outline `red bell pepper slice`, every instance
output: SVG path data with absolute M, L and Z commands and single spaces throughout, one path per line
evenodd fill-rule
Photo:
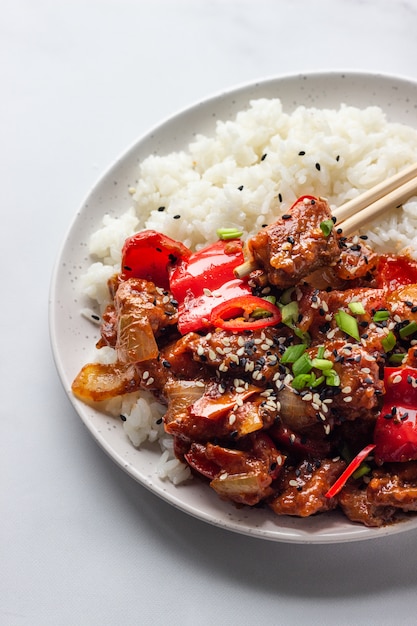
M 402 462 L 417 460 L 417 369 L 409 367 L 401 368 L 385 368 L 384 380 L 386 392 L 382 409 L 376 423 L 374 434 L 374 441 L 376 445 L 375 454 L 376 462 L 380 464 L 387 462 Z
M 208 327 L 211 313 L 215 306 L 237 296 L 250 294 L 251 290 L 246 279 L 238 279 L 234 276 L 233 269 L 244 262 L 241 240 L 220 240 L 192 254 L 188 258 L 184 258 L 175 266 L 170 275 L 170 289 L 174 297 L 179 302 L 178 313 L 178 328 L 182 335 Z
M 122 274 L 125 279 L 134 277 L 148 280 L 154 282 L 156 286 L 161 287 L 165 289 L 169 289 L 169 277 L 168 268 L 179 260 L 188 259 L 192 252 L 180 242 L 176 241 L 165 235 L 153 230 L 144 230 L 133 235 L 125 241 L 122 251 Z
M 377 287 L 381 288 L 385 288 L 391 291 L 398 289 L 401 286 L 417 283 L 417 262 L 407 256 L 381 255 L 378 262 L 378 268 L 376 276 L 377 282 Z
M 335 496 L 339 493 L 346 483 L 352 474 L 356 471 L 363 461 L 367 458 L 371 451 L 375 448 L 375 444 L 369 444 L 358 453 L 350 463 L 341 475 L 335 482 L 325 495 L 326 498 L 331 498 Z
M 217 306 L 211 311 L 210 321 L 213 326 L 226 330 L 240 332 L 247 330 L 254 330 L 276 325 L 280 323 L 282 319 L 281 312 L 279 308 L 269 301 L 259 297 L 251 295 L 245 295 L 236 297 Z M 258 310 L 262 316 L 256 319 L 251 315 Z M 261 313 L 266 312 L 265 317 Z

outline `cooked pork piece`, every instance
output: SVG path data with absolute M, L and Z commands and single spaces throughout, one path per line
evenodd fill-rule
M 338 260 L 340 253 L 337 237 L 334 231 L 332 217 L 329 205 L 325 200 L 306 197 L 301 199 L 292 207 L 288 213 L 282 216 L 274 223 L 266 227 L 247 242 L 248 250 L 258 265 L 265 271 L 269 283 L 282 288 L 286 288 L 295 285 L 318 268 L 333 264 Z

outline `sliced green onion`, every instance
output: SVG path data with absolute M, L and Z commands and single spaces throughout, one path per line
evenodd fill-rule
M 216 232 L 219 239 L 225 240 L 238 238 L 242 237 L 243 233 L 243 232 L 235 228 L 219 228 Z
M 373 317 L 373 321 L 376 322 L 380 322 L 388 320 L 390 316 L 390 312 L 385 309 L 381 309 L 376 311 Z
M 294 287 L 290 287 L 283 292 L 280 298 L 280 302 L 284 305 L 289 304 L 291 301 L 292 294 L 294 290 Z
M 293 374 L 295 377 L 301 374 L 307 374 L 311 371 L 312 367 L 312 362 L 310 358 L 307 353 L 304 353 L 293 363 L 292 368 Z
M 317 352 L 317 358 L 320 359 L 324 358 L 325 348 L 325 346 L 319 346 Z
M 305 344 L 297 344 L 287 348 L 283 354 L 281 358 L 281 363 L 294 363 L 298 358 L 302 356 L 308 346 Z
M 336 371 L 334 370 L 330 370 L 325 372 L 325 377 L 326 383 L 328 386 L 332 386 L 336 387 L 340 385 L 340 378 Z
M 414 320 L 399 330 L 400 337 L 403 339 L 417 332 L 417 324 Z
M 383 348 L 385 352 L 386 353 L 390 352 L 394 347 L 396 343 L 396 338 L 393 332 L 389 330 L 389 333 L 382 339 L 381 343 Z
M 355 339 L 359 341 L 360 340 L 358 324 L 356 319 L 349 314 L 344 311 L 340 309 L 335 315 L 335 319 L 339 329 Z M 417 323 L 416 328 L 417 330 Z
M 320 223 L 320 228 L 322 231 L 325 237 L 328 237 L 332 231 L 334 225 L 333 220 L 329 219 L 325 220 Z
M 317 378 L 309 385 L 314 388 L 318 386 L 325 381 L 325 377 L 323 376 L 321 376 Z
M 308 345 L 310 345 L 311 341 L 311 338 L 308 332 L 303 331 L 299 328 L 294 326 L 293 330 L 294 334 L 304 343 Z
M 298 319 L 299 314 L 299 310 L 297 302 L 293 301 L 284 305 L 281 309 L 282 322 L 287 325 L 294 324 Z
M 293 388 L 298 390 L 303 389 L 312 385 L 312 375 L 310 374 L 299 374 L 292 379 L 291 385 Z
M 365 463 L 362 463 L 358 469 L 352 474 L 353 479 L 358 479 L 365 475 L 369 474 L 371 470 L 370 466 Z
M 358 302 L 354 301 L 349 303 L 348 306 L 351 312 L 356 315 L 362 315 L 366 313 L 366 312 L 362 303 L 363 302 Z
M 392 354 L 389 358 L 389 363 L 394 365 L 401 364 L 407 355 L 404 353 L 394 353 L 396 354 Z
M 314 358 L 312 361 L 312 367 L 323 371 L 326 370 L 331 369 L 333 366 L 333 362 L 329 360 L 321 358 Z
M 257 307 L 250 315 L 250 317 L 256 320 L 256 319 L 260 319 L 267 318 L 271 316 L 271 312 L 266 310 L 261 307 Z

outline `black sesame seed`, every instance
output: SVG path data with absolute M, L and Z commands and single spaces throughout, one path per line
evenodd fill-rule
M 123 268 L 125 271 L 132 271 L 132 268 L 126 265 L 124 265 Z
M 318 171 L 322 170 L 321 169 L 320 163 L 316 163 L 315 166 Z
M 303 156 L 307 153 L 305 151 L 301 151 L 298 153 L 299 156 Z
M 125 422 L 127 418 L 126 417 L 125 415 L 121 414 L 120 417 L 121 421 Z
M 295 239 L 291 236 L 288 236 L 287 238 L 287 242 L 291 244 L 294 244 L 295 243 Z
M 266 153 L 262 155 L 261 160 L 262 161 L 266 158 L 267 154 Z
M 166 207 L 165 206 L 161 206 L 156 209 L 160 212 L 163 212 L 164 211 Z
M 340 159 L 340 155 L 337 155 L 336 158 L 337 163 Z
M 182 217 L 180 216 L 182 215 L 178 214 L 174 216 L 173 215 L 173 219 L 179 219 Z
M 242 191 L 244 187 L 243 185 L 242 185 L 238 187 L 238 190 Z
M 284 214 L 283 216 L 282 214 L 282 219 L 285 220 L 291 219 L 291 215 L 289 214 Z
M 163 360 L 162 363 L 163 367 L 167 368 L 171 368 L 171 365 L 169 361 L 165 360 Z
M 280 192 L 278 195 L 279 202 L 282 202 L 282 195 Z

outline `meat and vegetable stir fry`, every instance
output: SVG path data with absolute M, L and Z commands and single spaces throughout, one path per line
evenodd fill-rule
M 223 498 L 241 505 L 267 505 L 275 514 L 305 517 L 338 508 L 351 520 L 376 527 L 397 521 L 405 512 L 417 511 L 417 263 L 406 256 L 378 255 L 368 246 L 365 236 L 344 237 L 324 199 L 307 196 L 300 198 L 291 209 L 244 244 L 234 229 L 220 231 L 218 241 L 197 253 L 155 231 L 143 231 L 125 241 L 121 272 L 109 282 L 111 301 L 104 314 L 98 347 L 110 346 L 118 352 L 116 364 L 87 363 L 73 382 L 73 393 L 83 401 L 98 402 L 139 389 L 151 391 L 165 405 L 164 428 L 173 437 L 175 454 Z

